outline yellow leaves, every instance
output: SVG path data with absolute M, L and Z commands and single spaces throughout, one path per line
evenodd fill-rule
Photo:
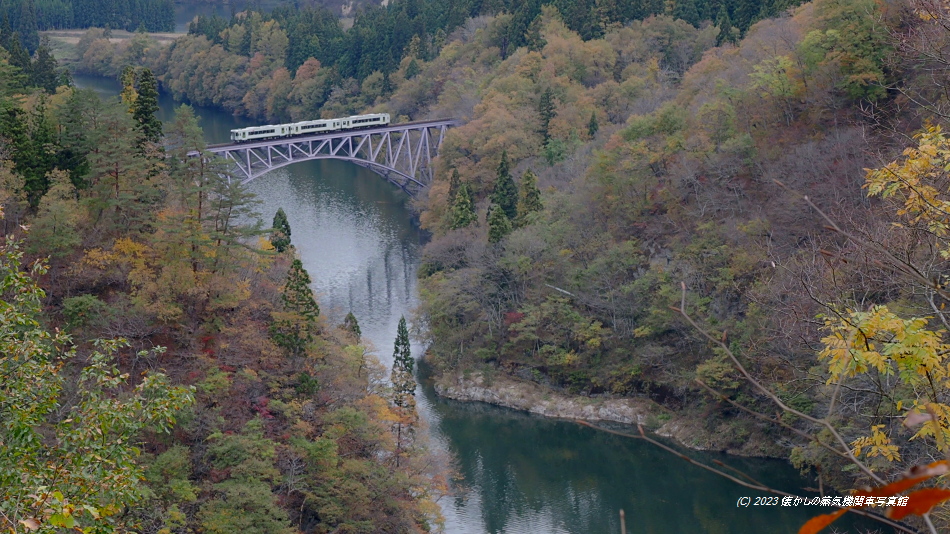
M 882 430 L 886 425 L 876 425 L 871 427 L 872 435 L 869 437 L 863 437 L 856 440 L 852 443 L 855 456 L 860 456 L 863 450 L 867 449 L 866 457 L 882 456 L 889 461 L 900 461 L 899 448 L 891 443 L 890 439 Z
M 949 377 L 945 359 L 950 346 L 943 342 L 944 330 L 931 331 L 927 329 L 928 318 L 902 319 L 884 306 L 873 306 L 869 312 L 848 312 L 841 316 L 825 317 L 825 329 L 831 333 L 821 340 L 825 347 L 819 354 L 819 359 L 828 359 L 830 372 L 829 383 L 835 383 L 843 377 L 853 377 L 873 369 L 884 375 L 890 375 L 896 370 L 905 383 L 916 384 L 926 380 L 928 376 L 941 381 Z
M 939 126 L 933 126 L 917 136 L 919 146 L 907 148 L 904 152 L 902 160 L 895 161 L 879 169 L 871 169 L 867 171 L 865 187 L 868 191 L 868 196 L 879 196 L 883 198 L 895 197 L 903 203 L 897 211 L 897 215 L 907 216 L 911 224 L 921 224 L 938 237 L 947 236 L 950 229 L 950 198 L 947 198 L 948 181 L 950 168 L 950 143 Z M 941 252 L 944 257 L 950 257 L 950 249 L 944 248 Z
M 931 383 L 945 385 L 950 384 L 950 367 L 947 362 L 950 346 L 944 342 L 945 330 L 928 330 L 928 318 L 902 319 L 884 306 L 875 306 L 866 312 L 850 311 L 834 317 L 825 317 L 825 329 L 831 333 L 821 340 L 825 345 L 818 358 L 828 360 L 830 375 L 828 383 L 835 383 L 842 379 L 873 371 L 886 376 L 896 373 L 901 382 L 913 387 L 926 386 L 928 390 Z M 941 451 L 950 450 L 950 406 L 913 399 L 896 400 L 896 409 L 900 411 L 910 404 L 907 425 L 926 422 L 912 438 L 933 437 Z M 866 448 L 868 457 L 881 456 L 891 461 L 899 460 L 898 446 L 892 445 L 883 430 L 884 424 L 872 427 L 872 436 L 858 439 L 852 443 L 857 456 Z M 931 417 L 920 416 L 926 411 Z

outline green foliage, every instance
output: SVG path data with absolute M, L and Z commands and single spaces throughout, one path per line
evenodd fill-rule
M 279 252 L 284 252 L 287 248 L 291 246 L 291 229 L 285 213 L 282 208 L 278 208 L 272 223 L 272 231 L 270 241 L 272 246 Z
M 63 300 L 62 307 L 62 313 L 67 325 L 70 330 L 84 330 L 102 325 L 106 319 L 105 315 L 108 309 L 107 304 L 103 302 L 94 295 L 87 294 L 74 297 L 69 297 Z
M 314 395 L 319 391 L 320 387 L 319 380 L 311 375 L 307 372 L 303 372 L 298 375 L 298 383 L 295 388 L 297 392 L 303 395 Z
M 6 495 L 0 509 L 12 524 L 33 518 L 48 532 L 57 524 L 114 528 L 123 522 L 117 512 L 143 498 L 142 469 L 135 461 L 140 452 L 132 443 L 145 428 L 166 431 L 175 423 L 175 413 L 193 401 L 191 389 L 171 386 L 165 375 L 151 373 L 121 398 L 115 393 L 125 385 L 129 375 L 120 373 L 113 363 L 115 353 L 128 345 L 124 340 L 96 341 L 96 349 L 88 356 L 88 364 L 81 370 L 75 398 L 64 414 L 58 414 L 65 384 L 60 369 L 64 362 L 77 356 L 74 349 L 65 349 L 69 338 L 43 330 L 37 319 L 43 294 L 30 277 L 45 273 L 43 265 L 36 263 L 28 273 L 20 270 L 21 254 L 11 242 L 0 251 L 0 285 L 3 289 L 3 304 L 0 314 L 0 350 L 5 356 L 0 362 L 0 396 L 6 400 L 0 406 L 0 481 Z
M 893 49 L 886 26 L 880 23 L 883 6 L 870 0 L 825 0 L 815 4 L 820 23 L 819 28 L 807 33 L 800 46 L 808 68 L 813 69 L 829 66 L 839 69 L 844 76 L 839 86 L 849 98 L 875 100 L 885 96 L 889 78 L 885 67 Z
M 401 408 L 412 406 L 409 399 L 415 395 L 416 384 L 413 372 L 414 368 L 414 360 L 411 355 L 410 345 L 407 325 L 404 317 L 401 317 L 398 324 L 393 356 L 393 366 L 391 376 L 391 381 L 393 385 L 393 403 Z
M 489 213 L 487 222 L 488 226 L 488 241 L 491 243 L 497 243 L 510 234 L 513 229 L 511 222 L 506 215 L 503 209 L 493 204 L 489 208 Z
M 415 58 L 411 59 L 406 68 L 405 74 L 406 80 L 411 80 L 420 73 L 420 68 Z
M 519 197 L 517 208 L 517 217 L 514 224 L 518 227 L 528 224 L 530 218 L 532 213 L 540 212 L 543 208 L 541 201 L 541 193 L 537 186 L 537 178 L 531 170 L 526 170 L 522 177 L 520 186 Z
M 310 287 L 311 281 L 309 275 L 299 259 L 294 259 L 286 279 L 281 298 L 285 312 L 274 314 L 274 320 L 269 328 L 276 344 L 287 350 L 289 354 L 295 357 L 302 356 L 313 341 L 317 329 L 316 320 L 320 312 Z
M 715 390 L 722 392 L 734 392 L 739 388 L 740 384 L 738 373 L 731 361 L 728 361 L 725 354 L 718 353 L 714 356 L 696 367 L 696 378 Z
M 467 227 L 477 220 L 477 215 L 475 211 L 475 207 L 470 194 L 468 184 L 462 184 L 459 188 L 452 206 L 452 222 L 451 227 L 455 229 Z
M 588 123 L 588 136 L 591 140 L 594 138 L 599 130 L 599 125 L 597 119 L 596 112 L 592 112 L 590 119 Z
M 348 331 L 356 338 L 357 342 L 360 342 L 362 333 L 359 324 L 355 315 L 350 311 L 345 318 L 342 326 L 344 330 Z
M 542 140 L 542 146 L 546 146 L 551 139 L 549 130 L 551 121 L 557 116 L 556 107 L 552 90 L 548 87 L 540 95 L 538 106 L 538 111 L 540 119 L 540 126 L 539 130 Z
M 504 213 L 509 220 L 514 219 L 517 215 L 518 192 L 510 171 L 507 151 L 503 151 L 496 173 L 496 179 L 491 199 L 492 203 L 498 206 Z
M 159 144 L 162 137 L 162 124 L 156 115 L 159 110 L 157 81 L 149 68 L 144 68 L 138 77 L 137 95 L 131 106 L 133 118 L 136 122 L 140 133 L 138 143 L 140 147 L 146 143 Z

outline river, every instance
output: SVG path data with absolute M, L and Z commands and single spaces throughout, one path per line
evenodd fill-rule
M 831 510 L 814 507 L 736 507 L 739 497 L 761 495 L 691 465 L 647 443 L 601 432 L 566 421 L 552 420 L 480 403 L 462 403 L 439 398 L 424 379 L 419 401 L 421 416 L 428 422 L 433 447 L 452 454 L 459 477 L 451 495 L 440 500 L 449 534 L 587 534 L 620 532 L 619 509 L 625 509 L 628 533 L 794 534 L 809 517 Z M 311 278 L 324 315 L 338 323 L 350 310 L 357 316 L 363 332 L 384 365 L 390 367 L 397 323 L 402 314 L 409 318 L 417 302 L 416 274 L 424 237 L 411 221 L 406 195 L 369 170 L 345 162 L 324 160 L 300 163 L 271 172 L 250 184 L 262 203 L 259 210 L 267 226 L 279 206 L 287 212 L 293 242 Z M 800 489 L 813 484 L 784 462 L 688 452 L 701 461 L 720 460 L 773 487 L 804 495 L 812 495 Z M 195 107 L 209 143 L 227 142 L 229 129 L 251 124 L 217 109 Z M 108 79 L 75 76 L 76 84 L 113 97 L 119 91 L 118 83 Z M 174 103 L 168 95 L 161 95 L 161 119 L 170 120 Z M 845 520 L 835 524 L 840 532 L 859 532 L 856 523 Z

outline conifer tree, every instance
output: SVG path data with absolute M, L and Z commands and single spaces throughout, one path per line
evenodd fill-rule
M 525 39 L 528 49 L 532 51 L 541 51 L 547 43 L 541 34 L 540 30 L 542 25 L 542 17 L 539 13 L 529 25 L 525 35 Z
M 517 189 L 510 172 L 510 168 L 508 160 L 507 151 L 504 151 L 497 169 L 497 176 L 492 196 L 492 202 L 501 208 L 509 220 L 517 217 Z
M 458 192 L 460 183 L 460 176 L 457 169 L 453 167 L 452 173 L 450 178 L 448 198 L 453 202 Z
M 48 40 L 44 39 L 37 51 L 36 59 L 32 64 L 30 81 L 30 85 L 42 88 L 49 94 L 54 94 L 59 83 L 59 76 L 57 73 L 57 62 L 53 57 L 50 50 Z
M 290 240 L 291 232 L 290 226 L 285 213 L 282 208 L 278 208 L 273 220 L 272 227 L 272 232 L 270 242 L 278 252 L 283 252 L 292 245 Z
M 361 339 L 361 330 L 356 317 L 352 312 L 349 312 L 344 319 L 343 325 L 343 329 L 352 333 L 359 343 Z
M 137 77 L 134 68 L 131 66 L 126 66 L 123 70 L 120 76 L 120 82 L 122 86 L 120 97 L 123 103 L 127 106 L 129 113 L 134 113 L 134 107 L 138 94 L 136 90 L 136 79 Z
M 557 115 L 555 107 L 553 93 L 549 87 L 541 95 L 538 107 L 541 125 L 539 131 L 542 137 L 542 145 L 546 145 L 550 140 L 550 134 L 549 129 L 551 120 Z
M 596 116 L 596 112 L 592 112 L 588 125 L 588 135 L 590 139 L 593 139 L 599 130 L 599 125 Z
M 274 321 L 271 325 L 270 330 L 276 344 L 288 351 L 291 356 L 298 357 L 304 355 L 307 348 L 313 341 L 316 330 L 316 320 L 319 315 L 319 308 L 315 300 L 310 286 L 311 280 L 300 259 L 294 259 L 284 287 L 281 298 L 285 310 L 273 314 Z
M 139 146 L 149 143 L 160 143 L 162 136 L 162 124 L 156 115 L 159 109 L 157 81 L 150 69 L 146 68 L 141 71 L 138 81 L 138 94 L 131 106 L 133 117 L 137 123 L 140 131 Z
M 413 78 L 420 73 L 420 68 L 415 58 L 411 59 L 406 68 L 405 77 L 408 80 Z
M 534 173 L 530 170 L 526 170 L 522 177 L 519 194 L 519 200 L 517 208 L 518 215 L 515 221 L 517 227 L 524 226 L 530 213 L 541 211 L 543 207 L 540 198 L 541 194 L 537 186 L 537 179 Z
M 467 227 L 478 219 L 467 184 L 462 184 L 455 198 L 453 205 L 453 214 L 452 229 L 457 229 Z
M 412 406 L 411 399 L 415 395 L 416 383 L 413 375 L 414 361 L 411 354 L 408 331 L 406 321 L 403 315 L 400 319 L 397 329 L 397 335 L 395 341 L 391 379 L 393 387 L 393 403 L 400 408 L 406 408 Z
M 294 259 L 282 294 L 282 301 L 286 309 L 301 315 L 311 321 L 315 321 L 320 312 L 310 287 L 311 280 L 300 259 Z
M 512 232 L 512 226 L 509 219 L 500 207 L 492 205 L 489 209 L 488 224 L 489 228 L 488 235 L 488 239 L 490 243 L 497 243 Z
M 728 11 L 725 5 L 722 5 L 716 20 L 716 24 L 719 29 L 715 45 L 720 46 L 725 42 L 735 43 L 738 39 L 738 30 L 733 27 Z
M 29 52 L 23 48 L 18 32 L 13 32 L 9 39 L 8 46 L 8 51 L 10 56 L 9 61 L 10 64 L 20 69 L 21 73 L 30 79 L 32 70 L 32 66 Z

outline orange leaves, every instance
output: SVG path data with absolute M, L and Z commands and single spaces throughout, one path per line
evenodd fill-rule
M 829 525 L 847 512 L 847 509 L 841 509 L 833 513 L 817 516 L 805 523 L 799 530 L 799 534 L 816 534 L 824 528 Z
M 938 461 L 924 466 L 914 466 L 902 475 L 900 479 L 887 485 L 869 490 L 859 490 L 853 494 L 859 496 L 884 497 L 888 497 L 896 495 L 932 477 L 945 474 L 950 470 L 947 461 Z
M 908 496 L 909 500 L 906 506 L 900 507 L 893 507 L 888 510 L 888 517 L 899 520 L 909 515 L 922 515 L 927 513 L 935 506 L 949 499 L 950 499 L 950 490 L 939 488 L 927 488 L 912 493 Z
M 923 466 L 914 466 L 902 475 L 900 479 L 880 487 L 853 492 L 855 497 L 863 497 L 874 498 L 893 497 L 930 478 L 947 474 L 950 470 L 950 464 L 945 459 Z M 887 510 L 887 517 L 892 519 L 899 520 L 911 515 L 922 515 L 928 513 L 934 507 L 950 499 L 950 490 L 941 488 L 926 488 L 914 492 L 901 499 L 906 499 L 906 505 L 892 506 Z M 833 513 L 816 516 L 803 525 L 799 530 L 799 534 L 815 534 L 835 521 L 850 509 L 861 506 L 847 506 Z

